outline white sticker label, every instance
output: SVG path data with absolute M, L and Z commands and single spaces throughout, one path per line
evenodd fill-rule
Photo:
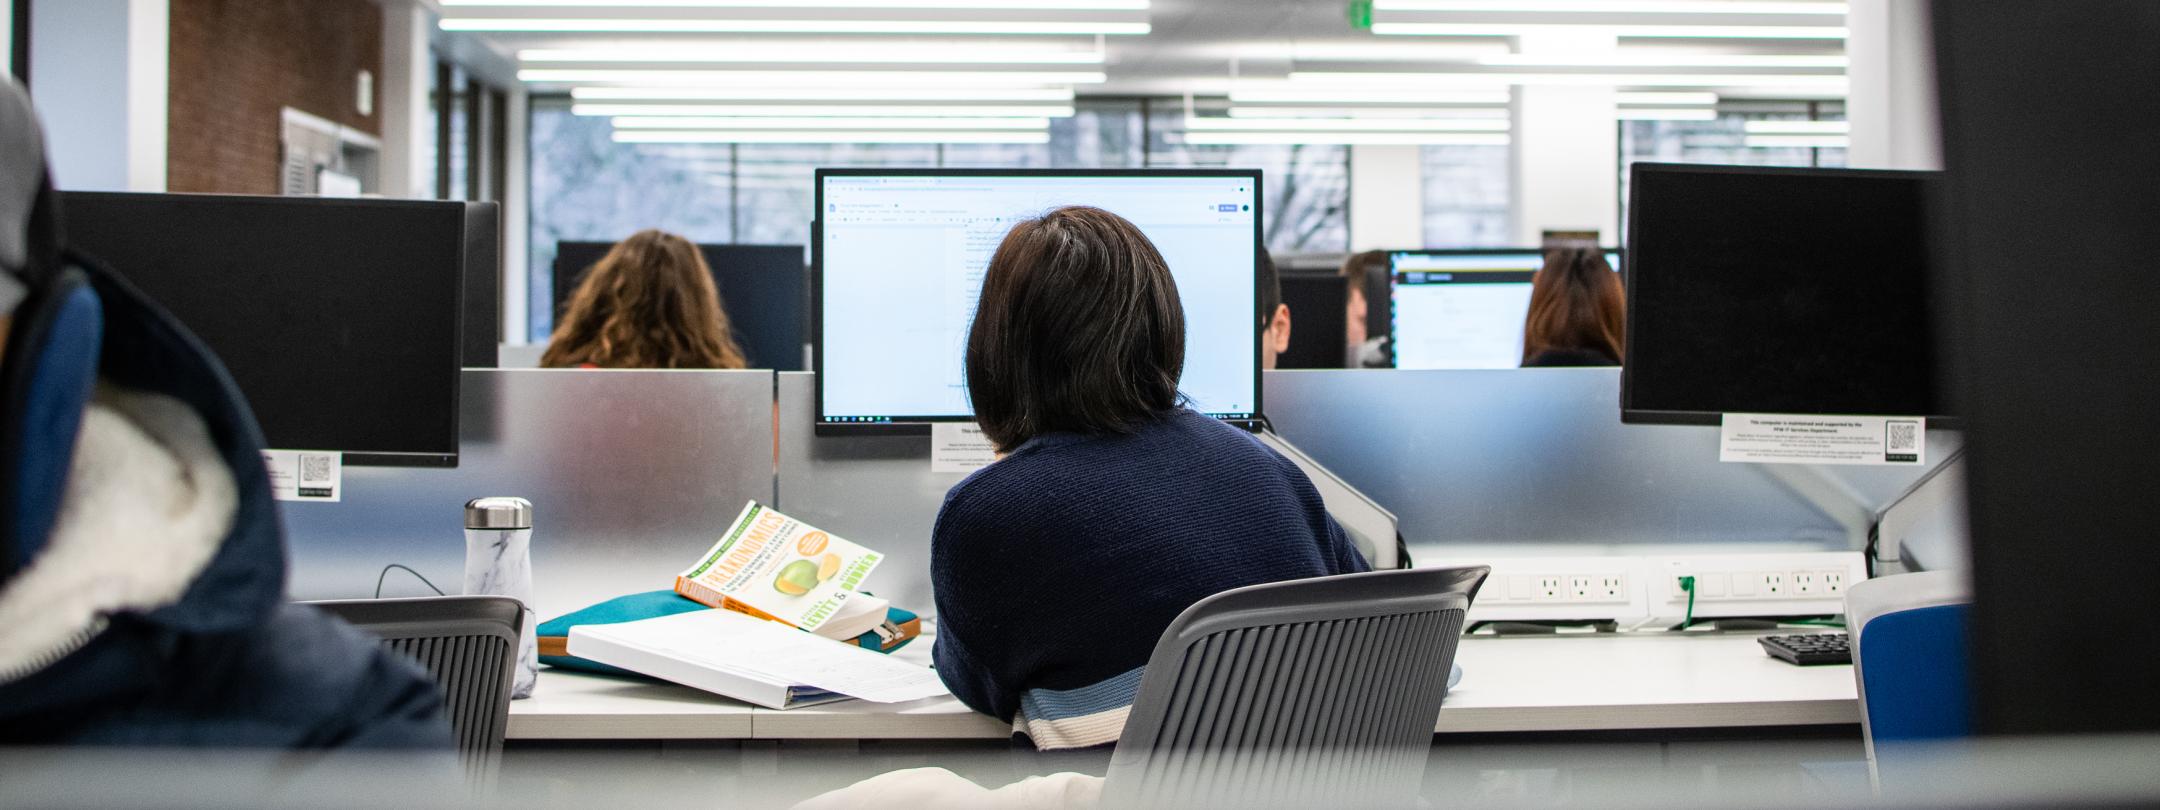
M 985 437 L 979 425 L 972 423 L 932 423 L 932 465 L 934 473 L 969 473 L 987 466 L 997 460 L 996 450 L 992 442 Z
M 1925 418 L 1915 417 L 1836 416 L 1756 414 L 1727 414 L 1722 417 L 1720 460 L 1726 462 L 1846 465 L 1919 465 L 1925 463 Z
M 342 453 L 332 452 L 277 450 L 263 450 L 263 454 L 274 499 L 282 501 L 325 502 L 340 502 L 342 497 Z

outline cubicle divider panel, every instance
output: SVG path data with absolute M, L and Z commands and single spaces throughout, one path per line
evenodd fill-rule
M 533 559 L 536 619 L 543 620 L 617 595 L 672 587 L 673 576 L 709 547 L 749 500 L 774 503 L 774 377 L 771 371 L 470 370 L 463 372 L 460 461 L 456 469 L 346 468 L 342 503 L 282 503 L 291 551 L 290 594 L 299 599 L 370 597 L 387 564 L 410 565 L 448 593 L 461 590 L 464 553 L 462 506 L 469 498 L 516 495 L 534 502 Z M 383 596 L 424 596 L 430 592 L 407 573 L 392 571 L 382 589 Z
M 1265 377 L 1267 413 L 1278 433 L 1398 516 L 1406 540 L 1415 547 L 1570 547 L 1741 544 L 1857 549 L 1837 513 L 1862 516 L 1882 506 L 1926 472 L 1926 467 L 1841 467 L 1720 463 L 1717 427 L 1624 425 L 1619 420 L 1619 369 L 1560 369 L 1418 371 L 1324 370 L 1269 372 Z M 1933 464 L 1958 447 L 1958 435 L 1930 430 L 1927 461 Z
M 778 469 L 778 508 L 804 522 L 884 553 L 886 557 L 864 587 L 897 605 L 929 616 L 934 610 L 929 575 L 931 530 L 946 493 L 966 475 L 932 472 L 928 436 L 814 436 L 815 378 L 811 372 L 782 372 L 778 374 L 781 443 Z

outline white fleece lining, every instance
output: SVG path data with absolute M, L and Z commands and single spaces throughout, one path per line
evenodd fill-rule
M 201 420 L 188 406 L 173 398 L 102 386 L 85 414 L 63 504 L 50 542 L 0 593 L 0 672 L 12 672 L 61 652 L 114 612 L 155 610 L 176 602 L 213 557 L 231 527 L 237 501 L 236 484 Z

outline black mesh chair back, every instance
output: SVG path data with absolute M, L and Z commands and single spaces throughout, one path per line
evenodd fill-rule
M 1490 569 L 1468 568 L 1383 571 L 1268 584 L 1231 590 L 1193 604 L 1172 623 L 1156 646 L 1111 763 L 1104 789 L 1105 806 L 1196 807 L 1370 807 L 1414 804 L 1468 607 Z
M 321 601 L 310 603 L 382 639 L 385 646 L 418 662 L 442 688 L 447 714 L 468 774 L 490 775 L 499 759 L 506 731 L 508 711 L 524 610 L 518 600 L 497 596 L 448 596 L 398 599 Z

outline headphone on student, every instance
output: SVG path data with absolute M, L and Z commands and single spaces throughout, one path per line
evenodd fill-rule
M 42 139 L 26 95 L 13 82 L 0 82 L 0 140 L 11 154 L 32 156 L 35 162 L 0 176 L 0 261 L 0 271 L 13 276 L 25 293 L 12 312 L 4 353 L 0 353 L 0 583 L 5 583 L 37 557 L 52 533 L 65 498 L 77 437 L 97 378 L 104 328 L 103 306 L 85 275 L 64 263 L 58 201 L 43 160 Z

